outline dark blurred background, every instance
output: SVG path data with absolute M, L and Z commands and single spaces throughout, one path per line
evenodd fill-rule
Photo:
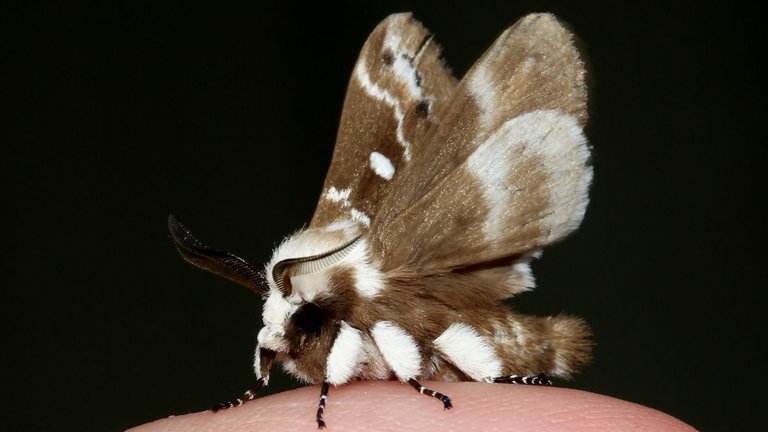
M 580 38 L 591 71 L 590 127 L 596 173 L 590 207 L 582 229 L 566 241 L 549 249 L 534 266 L 539 288 L 513 301 L 522 310 L 546 315 L 565 311 L 586 317 L 598 343 L 593 364 L 570 385 L 655 407 L 706 431 L 756 428 L 767 401 L 759 392 L 765 384 L 765 269 L 766 128 L 766 26 L 758 8 L 748 3 L 705 4 L 543 1 L 343 3 L 312 10 L 289 2 L 250 5 L 104 1 L 43 6 L 22 2 L 4 4 L 0 17 L 0 168 L 3 238 L 1 271 L 3 430 L 119 430 L 165 416 L 200 410 L 237 395 L 252 383 L 252 352 L 260 322 L 261 301 L 249 291 L 191 267 L 178 256 L 166 234 L 166 215 L 176 212 L 205 241 L 262 264 L 278 240 L 309 221 L 329 163 L 347 81 L 358 52 L 371 29 L 389 13 L 410 10 L 433 31 L 457 77 L 462 75 L 503 29 L 528 12 L 551 11 L 568 23 Z M 298 385 L 280 373 L 266 393 Z

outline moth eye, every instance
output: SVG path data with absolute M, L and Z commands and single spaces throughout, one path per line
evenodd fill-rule
M 315 333 L 319 332 L 325 320 L 325 317 L 320 307 L 313 303 L 306 303 L 297 310 L 294 315 L 294 321 L 302 330 L 308 333 Z

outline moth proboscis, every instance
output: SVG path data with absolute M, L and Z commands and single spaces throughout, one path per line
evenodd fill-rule
M 311 225 L 284 239 L 262 271 L 234 255 L 202 245 L 173 215 L 168 224 L 177 248 L 187 261 L 247 287 L 266 298 L 255 356 L 256 384 L 239 399 L 216 406 L 214 410 L 234 407 L 254 398 L 258 389 L 268 384 L 271 366 L 276 362 L 300 381 L 323 385 L 316 420 L 321 429 L 329 387 L 357 380 L 397 379 L 442 402 L 445 410 L 453 406 L 449 397 L 420 385 L 419 380 L 549 384 L 549 377 L 568 378 L 589 361 L 591 346 L 589 327 L 579 318 L 563 315 L 540 317 L 517 314 L 501 301 L 535 287 L 528 263 L 544 248 L 577 228 L 585 214 L 592 171 L 588 161 L 590 152 L 583 130 L 587 117 L 583 64 L 570 34 L 551 14 L 528 14 L 503 33 L 460 81 L 455 80 L 441 59 L 440 49 L 428 31 L 409 14 L 392 14 L 370 34 L 355 65 L 348 89 L 332 162 Z

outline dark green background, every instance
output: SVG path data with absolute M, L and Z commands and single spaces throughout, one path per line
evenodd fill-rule
M 5 109 L 0 121 L 3 243 L 0 265 L 3 430 L 117 430 L 168 415 L 200 410 L 237 395 L 252 383 L 252 351 L 260 321 L 260 300 L 248 291 L 188 266 L 176 253 L 165 233 L 166 214 L 176 212 L 206 241 L 260 263 L 267 260 L 275 243 L 310 219 L 330 158 L 347 80 L 360 47 L 373 27 L 390 12 L 410 10 L 436 34 L 449 64 L 460 77 L 504 28 L 529 11 L 552 11 L 571 25 L 582 41 L 591 69 L 591 122 L 587 132 L 594 147 L 595 180 L 590 207 L 581 231 L 551 249 L 533 266 L 540 288 L 514 301 L 523 310 L 543 314 L 565 311 L 583 316 L 592 324 L 598 344 L 594 363 L 571 385 L 655 407 L 707 431 L 755 427 L 767 401 L 757 392 L 765 383 L 765 217 L 761 206 L 766 197 L 766 23 L 755 5 L 732 2 L 725 6 L 664 2 L 650 6 L 562 1 L 431 2 L 364 5 L 353 2 L 311 11 L 291 2 L 250 6 L 100 1 L 45 7 L 22 2 L 4 5 L 0 14 L 0 101 Z M 296 384 L 281 375 L 270 392 Z

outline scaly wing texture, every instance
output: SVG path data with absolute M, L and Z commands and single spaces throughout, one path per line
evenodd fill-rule
M 440 49 L 425 28 L 409 14 L 396 14 L 390 16 L 377 26 L 367 40 L 358 58 L 348 87 L 333 159 L 310 227 L 321 227 L 341 218 L 357 219 L 367 225 L 376 217 L 379 206 L 390 187 L 391 183 L 412 160 L 423 144 L 426 131 L 438 122 L 457 83 L 440 59 Z
M 438 125 L 429 129 L 418 147 L 414 148 L 411 162 L 393 181 L 370 228 L 371 246 L 382 269 L 392 277 L 422 276 L 466 269 L 497 279 L 502 271 L 510 271 L 506 296 L 531 286 L 526 259 L 542 247 L 565 236 L 580 224 L 586 207 L 592 171 L 588 164 L 589 149 L 582 130 L 587 118 L 583 65 L 570 33 L 550 14 L 533 14 L 523 18 L 502 34 L 459 83 Z

